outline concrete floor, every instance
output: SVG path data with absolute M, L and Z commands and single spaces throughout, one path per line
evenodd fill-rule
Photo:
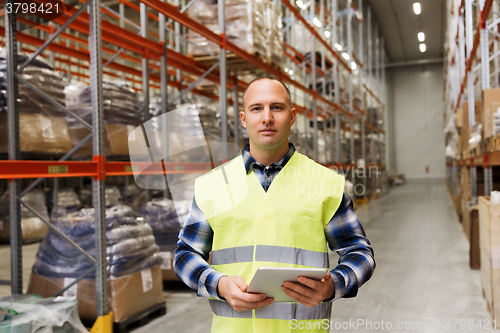
M 478 322 L 484 327 L 491 318 L 482 295 L 479 270 L 470 270 L 468 263 L 468 244 L 456 215 L 444 181 L 428 181 L 412 181 L 402 186 L 393 188 L 389 194 L 357 209 L 357 213 L 374 248 L 377 265 L 374 275 L 360 290 L 356 298 L 339 300 L 334 303 L 331 322 L 332 332 L 445 332 L 479 332 Z M 209 332 L 212 316 L 207 299 L 199 298 L 190 289 L 172 289 L 165 292 L 168 314 L 134 330 L 135 333 L 168 332 Z M 38 245 L 24 246 L 25 285 L 31 268 Z M 9 256 L 8 246 L 0 249 L 0 279 L 8 278 Z M 10 294 L 8 288 L 0 287 L 0 295 Z M 331 254 L 331 264 L 337 262 L 337 254 Z M 473 322 L 474 326 L 466 327 Z M 460 328 L 465 323 L 465 329 Z

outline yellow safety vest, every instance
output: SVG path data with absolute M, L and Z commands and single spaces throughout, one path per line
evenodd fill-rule
M 329 268 L 327 245 L 324 229 L 340 205 L 344 188 L 344 178 L 331 170 L 316 163 L 304 155 L 295 152 L 281 171 L 277 174 L 266 193 L 252 170 L 247 176 L 243 159 L 239 156 L 198 178 L 195 183 L 195 196 L 197 204 L 208 220 L 214 232 L 211 262 L 215 269 L 229 276 L 236 275 L 241 276 L 248 285 L 259 267 L 296 267 Z M 215 333 L 236 332 L 240 333 L 291 332 L 315 332 L 328 332 L 327 326 L 331 313 L 331 302 L 325 302 L 311 308 L 296 302 L 285 303 L 277 302 L 262 309 L 237 312 L 228 302 L 210 299 L 210 304 L 214 314 L 211 331 Z

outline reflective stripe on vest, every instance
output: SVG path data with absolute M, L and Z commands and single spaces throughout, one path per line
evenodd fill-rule
M 328 253 L 319 252 L 303 249 L 279 246 L 263 245 L 256 245 L 255 261 L 260 261 L 286 263 L 298 265 L 320 267 L 329 267 L 329 262 Z M 234 247 L 212 251 L 212 265 L 219 265 L 253 261 L 253 256 L 254 246 L 244 246 L 240 247 Z
M 299 320 L 313 320 L 330 318 L 332 303 L 321 303 L 314 307 L 310 308 L 299 303 L 286 303 L 276 302 L 264 308 L 255 310 L 255 318 L 266 319 L 277 319 L 290 320 L 294 319 Z M 209 302 L 212 310 L 214 314 L 221 317 L 242 318 L 252 318 L 252 310 L 247 310 L 239 312 L 233 309 L 229 303 L 222 301 L 210 299 Z

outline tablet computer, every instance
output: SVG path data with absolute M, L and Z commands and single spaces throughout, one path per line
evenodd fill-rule
M 327 269 L 307 268 L 292 268 L 270 267 L 260 267 L 256 272 L 247 289 L 247 292 L 252 293 L 264 293 L 268 297 L 273 297 L 275 302 L 295 302 L 295 300 L 285 294 L 281 288 L 285 281 L 298 282 L 298 278 L 301 276 L 310 278 L 318 281 L 325 277 L 328 271 Z

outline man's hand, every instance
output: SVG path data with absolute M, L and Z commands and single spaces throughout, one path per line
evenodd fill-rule
M 326 276 L 320 281 L 304 277 L 299 277 L 298 283 L 288 281 L 282 286 L 282 290 L 289 296 L 298 302 L 311 308 L 317 305 L 323 301 L 334 296 L 334 285 L 329 271 Z
M 255 294 L 247 293 L 246 291 L 248 287 L 243 278 L 239 276 L 235 275 L 230 277 L 226 276 L 221 277 L 218 283 L 218 289 L 220 297 L 224 297 L 233 308 L 238 311 L 259 309 L 272 304 L 274 300 L 273 298 L 266 298 L 266 294 Z

